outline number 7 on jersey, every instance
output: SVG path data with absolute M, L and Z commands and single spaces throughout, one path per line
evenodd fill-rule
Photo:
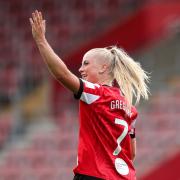
M 117 148 L 114 150 L 113 155 L 117 156 L 121 151 L 121 147 L 120 144 L 127 134 L 128 132 L 128 125 L 126 121 L 121 119 L 115 118 L 115 124 L 121 125 L 124 126 L 124 129 L 121 135 L 118 137 L 117 142 Z

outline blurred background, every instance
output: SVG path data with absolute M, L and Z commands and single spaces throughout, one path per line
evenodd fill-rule
M 71 180 L 73 176 L 72 170 L 76 163 L 78 132 L 78 102 L 74 100 L 73 95 L 54 80 L 48 71 L 33 41 L 28 18 L 35 9 L 41 10 L 47 22 L 47 39 L 55 51 L 75 74 L 79 76 L 78 71 L 84 53 L 91 48 L 118 45 L 127 51 L 133 58 L 141 63 L 143 67 L 151 76 L 150 88 L 151 92 L 150 100 L 139 105 L 139 116 L 136 124 L 137 138 L 137 156 L 135 162 L 138 180 L 180 180 L 179 170 L 180 164 L 180 138 L 179 134 L 180 128 L 180 0 L 37 0 L 0 0 L 0 180 Z

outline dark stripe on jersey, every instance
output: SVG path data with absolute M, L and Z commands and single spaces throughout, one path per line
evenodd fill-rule
M 136 130 L 137 129 L 133 128 L 130 133 L 130 136 L 132 139 L 136 137 Z
M 82 79 L 79 79 L 80 83 L 80 86 L 77 94 L 74 94 L 74 98 L 76 99 L 80 99 L 81 95 L 83 91 L 83 83 Z
M 102 179 L 91 176 L 89 176 L 81 174 L 76 174 L 73 179 L 74 180 L 102 180 Z
M 134 134 L 130 134 L 130 136 L 132 139 L 136 137 L 135 134 L 134 132 Z

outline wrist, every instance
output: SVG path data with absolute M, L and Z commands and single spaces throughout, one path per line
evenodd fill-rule
M 39 46 L 43 45 L 47 43 L 47 41 L 45 37 L 41 38 L 39 38 L 35 40 L 37 45 Z

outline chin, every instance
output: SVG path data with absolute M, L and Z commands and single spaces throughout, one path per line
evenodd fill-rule
M 82 79 L 87 81 L 89 80 L 85 77 L 82 78 Z

